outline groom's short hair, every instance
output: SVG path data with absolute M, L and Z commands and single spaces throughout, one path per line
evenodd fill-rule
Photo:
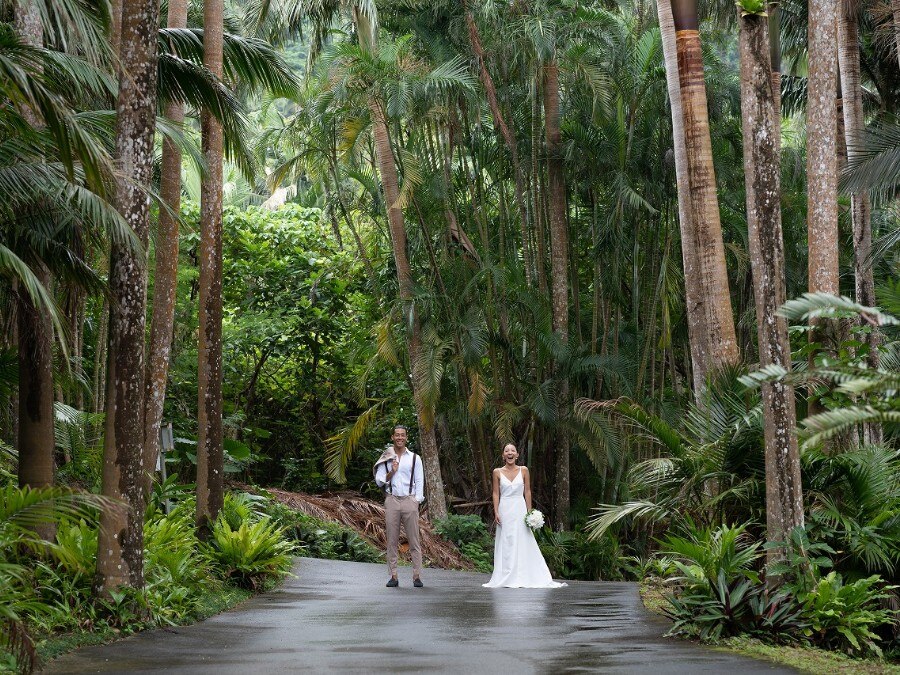
M 397 429 L 402 429 L 408 433 L 408 427 L 402 424 L 397 423 L 399 424 L 395 424 L 392 428 L 392 435 L 395 433 Z

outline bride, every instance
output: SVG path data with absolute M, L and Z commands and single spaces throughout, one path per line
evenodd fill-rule
M 554 582 L 531 530 L 525 523 L 526 514 L 531 510 L 531 498 L 530 479 L 527 467 L 517 467 L 518 451 L 514 445 L 508 443 L 503 450 L 504 467 L 493 470 L 493 505 L 497 525 L 494 556 L 494 570 L 490 581 L 483 587 L 540 588 L 556 588 L 567 584 Z

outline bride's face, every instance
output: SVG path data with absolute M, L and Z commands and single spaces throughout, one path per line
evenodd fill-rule
M 507 445 L 504 449 L 503 456 L 505 463 L 514 463 L 517 459 L 519 454 L 514 445 Z

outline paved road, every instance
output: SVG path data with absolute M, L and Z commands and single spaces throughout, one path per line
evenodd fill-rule
M 250 600 L 240 606 L 195 626 L 142 633 L 112 645 L 86 648 L 53 661 L 45 672 L 60 673 L 124 672 L 197 674 L 328 673 L 408 673 L 431 672 L 476 674 L 601 672 L 606 673 L 789 673 L 766 663 L 732 656 L 678 640 L 661 638 L 667 623 L 643 610 L 635 584 L 573 582 L 566 588 L 550 590 L 482 589 L 486 575 L 426 569 L 424 589 L 412 588 L 410 568 L 401 568 L 401 588 L 385 589 L 385 566 L 300 558 L 291 578 L 277 590 Z

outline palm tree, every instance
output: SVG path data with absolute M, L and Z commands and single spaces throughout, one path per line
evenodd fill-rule
M 148 350 L 145 400 L 145 435 L 144 468 L 148 476 L 147 487 L 159 454 L 159 434 L 162 418 L 174 321 L 175 295 L 177 286 L 180 200 L 181 196 L 181 152 L 174 142 L 168 138 L 163 141 L 160 196 L 165 205 L 160 210 L 157 228 L 152 315 Z M 185 28 L 187 24 L 188 0 L 169 0 L 168 7 L 167 27 L 172 29 Z M 184 105 L 178 102 L 170 102 L 166 108 L 166 117 L 176 124 L 182 124 L 185 118 Z
M 201 239 L 199 247 L 200 272 L 199 297 L 198 406 L 197 498 L 197 522 L 200 533 L 206 537 L 224 501 L 224 458 L 222 416 L 222 239 L 223 142 L 222 126 L 207 110 L 202 113 L 203 149 L 207 167 L 201 186 Z M 223 60 L 224 4 L 222 0 L 204 0 L 204 66 L 220 80 L 223 74 Z
M 550 192 L 551 287 L 552 299 L 553 329 L 564 345 L 568 343 L 569 303 L 569 284 L 568 277 L 569 255 L 568 216 L 566 200 L 566 187 L 560 127 L 558 63 L 554 54 L 543 68 L 544 105 L 548 177 Z M 570 478 L 569 473 L 569 439 L 566 429 L 562 428 L 556 443 L 556 496 L 554 514 L 556 529 L 563 530 L 568 527 Z M 560 383 L 559 404 L 561 412 L 568 408 L 569 386 L 568 379 L 564 377 Z
M 407 253 L 407 240 L 404 215 L 399 203 L 400 197 L 399 182 L 382 100 L 372 95 L 369 100 L 369 109 L 372 119 L 376 153 L 388 217 L 392 247 L 397 274 L 399 293 L 407 323 L 407 335 L 410 366 L 413 373 L 413 394 L 416 404 L 425 479 L 429 494 L 429 511 L 431 516 L 438 519 L 447 517 L 447 509 L 434 424 L 433 412 L 428 405 L 418 382 L 426 376 L 427 366 L 423 360 L 421 330 L 421 323 L 413 299 L 413 280 Z M 376 34 L 377 20 L 373 7 L 367 10 L 355 5 L 353 12 L 360 47 L 365 53 L 372 54 L 376 52 Z
M 837 126 L 835 101 L 837 94 L 837 0 L 822 0 L 809 3 L 808 36 L 807 161 L 808 203 L 809 292 L 839 293 L 838 246 L 837 169 Z
M 98 279 L 74 250 L 81 237 L 91 240 L 100 229 L 128 243 L 127 226 L 102 196 L 112 168 L 102 140 L 105 129 L 92 130 L 94 121 L 76 113 L 79 98 L 101 99 L 109 94 L 104 74 L 91 63 L 69 54 L 62 60 L 40 44 L 47 12 L 36 5 L 17 5 L 20 29 L 14 33 L 6 24 L 0 34 L 0 52 L 4 58 L 0 74 L 0 97 L 16 105 L 7 105 L 0 116 L 0 165 L 3 175 L 0 181 L 0 265 L 6 278 L 14 282 L 10 294 L 18 307 L 9 313 L 18 322 L 19 417 L 17 445 L 19 450 L 19 478 L 21 485 L 52 485 L 54 480 L 53 377 L 53 338 L 58 335 L 63 359 L 68 357 L 64 326 L 52 293 L 53 279 L 83 288 L 99 288 Z M 64 14 L 73 8 L 64 2 L 57 9 Z M 55 73 L 53 78 L 44 77 L 47 70 Z M 49 30 L 57 30 L 51 20 Z
M 19 293 L 17 310 L 18 328 L 17 334 L 19 373 L 17 444 L 20 459 L 19 468 L 19 486 L 41 487 L 52 486 L 55 480 L 53 393 L 53 328 L 49 314 L 40 311 L 28 293 Z M 36 6 L 19 2 L 15 7 L 16 31 L 23 44 L 39 49 L 43 47 L 43 29 Z M 39 259 L 35 264 L 35 274 L 43 288 L 50 288 L 50 272 Z M 43 122 L 33 108 L 26 106 L 21 109 L 24 120 L 33 128 L 38 129 Z
M 531 217 L 528 208 L 528 200 L 524 198 L 528 193 L 527 183 L 520 159 L 514 127 L 505 120 L 498 102 L 496 88 L 487 66 L 486 53 L 482 45 L 480 33 L 471 8 L 464 1 L 463 8 L 471 47 L 477 58 L 480 77 L 485 90 L 495 129 L 501 135 L 509 152 L 515 180 L 515 197 L 519 212 L 523 259 L 528 284 L 533 286 L 537 272 L 537 265 L 544 265 L 543 260 L 536 260 L 531 248 L 531 235 L 530 231 Z
M 696 0 L 674 0 L 671 4 L 677 50 L 682 112 L 683 116 L 694 242 L 697 248 L 699 294 L 702 299 L 706 320 L 705 330 L 708 342 L 707 361 L 693 367 L 700 369 L 703 378 L 713 369 L 737 362 L 739 357 L 727 275 L 712 153 L 703 62 Z
M 740 22 L 741 91 L 748 232 L 756 307 L 758 342 L 761 368 L 773 366 L 790 372 L 791 353 L 786 320 L 776 313 L 786 300 L 784 243 L 781 223 L 780 116 L 773 85 L 767 21 L 763 13 L 748 10 L 746 2 L 742 7 Z M 803 503 L 799 453 L 796 435 L 796 414 L 793 387 L 783 381 L 765 383 L 762 388 L 765 441 L 767 539 L 771 542 L 786 542 L 794 528 L 803 525 Z M 770 561 L 784 556 L 784 552 L 772 547 L 769 551 Z
M 158 3 L 151 0 L 123 0 L 121 25 L 122 44 L 127 45 L 120 56 L 116 130 L 116 159 L 123 172 L 117 187 L 116 204 L 123 217 L 134 231 L 143 246 L 137 250 L 113 242 L 110 258 L 110 328 L 106 435 L 104 444 L 103 495 L 127 501 L 129 508 L 123 512 L 105 509 L 102 515 L 98 547 L 96 589 L 104 594 L 124 585 L 139 588 L 143 585 L 144 446 L 144 354 L 147 274 L 146 249 L 149 237 L 149 203 L 147 195 L 151 177 L 157 94 Z
M 695 393 L 701 391 L 705 384 L 705 376 L 709 345 L 707 338 L 705 300 L 700 284 L 698 251 L 692 219 L 691 198 L 679 76 L 675 29 L 671 1 L 659 0 L 657 4 L 673 130 L 673 148 L 677 187 L 678 209 L 685 288 L 685 299 L 694 388 Z
M 861 136 L 866 127 L 863 111 L 858 20 L 859 5 L 842 2 L 839 9 L 838 31 L 839 45 L 838 57 L 843 101 L 843 111 L 848 161 L 856 161 L 860 153 Z M 851 193 L 851 212 L 853 228 L 855 271 L 855 300 L 866 307 L 876 305 L 872 250 L 871 198 L 866 190 Z M 867 361 L 872 368 L 879 366 L 878 341 L 877 333 L 871 331 L 866 338 L 869 350 Z M 867 425 L 863 429 L 865 443 L 879 443 L 881 439 L 880 427 Z

